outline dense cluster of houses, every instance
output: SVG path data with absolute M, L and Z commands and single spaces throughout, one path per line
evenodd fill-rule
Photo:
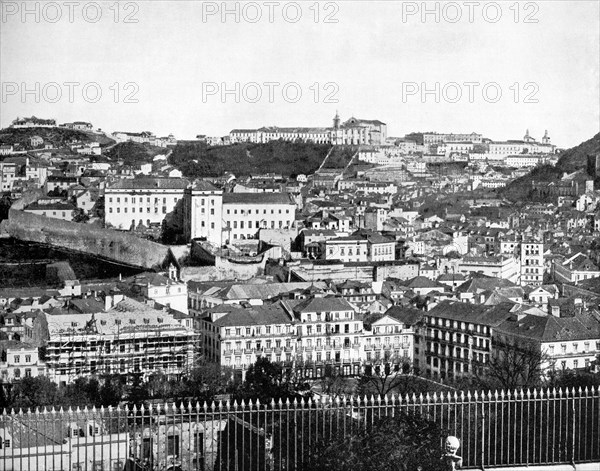
M 320 169 L 313 175 L 284 176 L 272 173 L 239 178 L 229 171 L 219 178 L 187 180 L 160 155 L 138 168 L 124 167 L 121 162 L 98 163 L 76 142 L 69 151 L 79 157 L 50 157 L 43 163 L 29 155 L 9 155 L 0 162 L 2 189 L 17 198 L 35 188 L 40 194 L 22 209 L 37 216 L 105 227 L 149 237 L 148 228 L 176 233 L 173 265 L 167 273 L 89 284 L 65 267 L 58 286 L 3 290 L 0 294 L 1 374 L 4 381 L 43 374 L 63 384 L 82 376 L 102 373 L 182 376 L 200 359 L 231 367 L 241 378 L 259 356 L 301 368 L 308 378 L 322 377 L 328 364 L 345 375 L 355 375 L 377 362 L 407 361 L 432 378 L 464 377 L 484 370 L 496 345 L 526 340 L 549 355 L 548 368 L 592 368 L 600 347 L 598 299 L 600 295 L 600 266 L 593 242 L 600 231 L 600 193 L 582 169 L 557 181 L 553 202 L 512 206 L 491 191 L 472 192 L 478 171 L 434 174 L 423 161 L 424 151 L 451 154 L 469 151 L 499 153 L 481 134 L 424 134 L 421 141 L 398 140 L 394 148 L 381 145 L 356 151 L 372 161 L 367 166 L 358 161 L 346 169 Z M 527 133 L 521 142 L 532 153 L 553 153 L 547 133 L 539 143 Z M 117 133 L 119 139 L 152 142 L 153 133 Z M 384 123 L 358 120 L 341 124 L 337 115 L 333 127 L 380 126 Z M 374 163 L 377 155 L 396 160 L 401 168 Z M 72 129 L 91 129 L 90 123 L 78 122 L 63 125 Z M 15 122 L 15 126 L 26 126 L 33 119 Z M 202 261 L 189 267 L 184 260 Z

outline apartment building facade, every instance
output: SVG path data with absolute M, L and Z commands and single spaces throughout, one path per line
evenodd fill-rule
M 132 376 L 138 375 L 145 379 L 154 374 L 161 373 L 173 378 L 178 378 L 193 367 L 197 336 L 191 329 L 185 328 L 169 314 L 152 308 L 148 305 L 116 293 L 104 296 L 105 308 L 83 313 L 70 309 L 55 309 L 42 313 L 34 320 L 32 340 L 38 346 L 46 347 L 46 370 L 48 378 L 60 384 L 70 383 L 79 377 L 99 374 L 119 374 L 131 381 Z
M 523 286 L 529 285 L 536 286 L 542 286 L 544 279 L 544 273 L 545 269 L 544 264 L 544 243 L 531 240 L 522 240 L 520 250 L 521 270 L 520 281 Z
M 465 303 L 449 301 L 443 301 L 424 314 L 423 321 L 422 341 L 424 345 L 421 355 L 422 370 L 426 375 L 439 379 L 466 377 L 476 374 L 483 375 L 487 369 L 492 351 L 492 337 L 494 328 L 511 315 L 510 310 L 514 305 L 513 303 L 501 303 L 496 306 L 474 305 Z
M 148 227 L 152 225 L 161 225 L 169 217 L 183 217 L 183 203 L 184 193 L 189 184 L 188 180 L 177 178 L 142 178 L 138 179 L 119 179 L 105 188 L 105 224 L 116 229 L 125 230 L 142 225 Z

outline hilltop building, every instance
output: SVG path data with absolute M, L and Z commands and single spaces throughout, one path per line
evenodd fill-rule
M 313 142 L 320 144 L 347 145 L 382 145 L 386 143 L 387 137 L 387 125 L 379 120 L 366 120 L 353 117 L 342 123 L 337 112 L 333 122 L 333 127 L 278 127 L 274 126 L 255 129 L 233 129 L 229 134 L 230 143 L 244 142 L 263 143 L 277 140 Z

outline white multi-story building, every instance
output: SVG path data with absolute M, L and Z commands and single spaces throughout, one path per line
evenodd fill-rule
M 545 374 L 552 370 L 579 369 L 588 368 L 592 365 L 600 351 L 600 332 L 598 321 L 584 312 L 575 312 L 563 317 L 559 313 L 553 314 L 551 310 L 548 316 L 526 315 L 513 316 L 498 326 L 494 333 L 494 343 L 498 348 L 523 349 L 532 349 L 542 356 L 541 373 Z
M 264 127 L 257 129 L 235 129 L 230 132 L 229 139 L 232 144 L 240 142 L 263 143 L 278 140 L 294 141 L 298 140 L 323 144 L 346 145 L 380 145 L 385 144 L 387 137 L 387 125 L 379 120 L 365 120 L 352 117 L 342 124 L 337 113 L 332 128 L 322 127 L 293 127 L 289 128 L 271 127 Z
M 600 268 L 586 255 L 582 253 L 578 253 L 561 262 L 555 260 L 553 263 L 553 268 L 555 279 L 560 282 L 577 284 L 579 282 L 587 279 L 600 277 Z
M 196 181 L 186 190 L 184 200 L 184 232 L 186 240 L 199 239 L 204 239 L 213 244 L 220 246 L 224 243 L 222 231 L 223 223 L 223 192 L 210 183 L 205 181 Z
M 269 192 L 257 193 L 223 193 L 205 182 L 199 182 L 186 191 L 184 210 L 184 228 L 189 239 L 204 238 L 210 242 L 219 246 L 240 239 L 254 239 L 260 229 L 290 229 L 294 226 L 296 204 L 288 193 Z
M 544 244 L 541 242 L 525 240 L 521 242 L 520 252 L 521 266 L 521 285 L 541 286 L 543 284 L 544 272 Z
M 506 156 L 505 163 L 506 167 L 522 168 L 529 167 L 533 167 L 544 164 L 548 162 L 548 155 L 534 155 L 523 154 L 519 155 Z
M 150 299 L 161 305 L 186 314 L 188 313 L 188 293 L 187 284 L 157 273 L 144 273 L 146 274 L 137 275 L 131 280 L 130 285 L 134 292 L 139 294 L 148 299 Z
M 96 309 L 86 309 L 93 312 L 81 313 L 74 309 L 53 310 L 52 314 L 44 313 L 35 319 L 32 327 L 33 337 L 38 345 L 47 347 L 46 365 L 48 377 L 58 383 L 69 383 L 81 376 L 108 374 L 116 374 L 131 378 L 132 375 L 140 375 L 146 378 L 151 375 L 161 373 L 176 379 L 194 366 L 195 345 L 197 337 L 193 330 L 184 327 L 169 313 L 151 308 L 146 304 L 124 296 L 118 293 L 108 294 L 98 300 L 91 300 L 88 304 L 104 303 Z
M 188 180 L 177 178 L 140 178 L 138 179 L 121 179 L 107 186 L 105 190 L 105 223 L 117 229 L 126 230 L 142 224 L 148 227 L 153 224 L 161 224 L 172 213 L 176 214 L 183 210 L 183 201 L 184 193 L 189 184 Z
M 395 260 L 395 250 L 396 242 L 381 235 L 376 232 L 365 230 L 359 230 L 349 236 L 331 239 L 326 241 L 325 256 L 326 260 L 341 260 L 344 262 L 372 262 L 391 261 Z
M 463 133 L 424 133 L 423 136 L 424 145 L 428 146 L 431 145 L 442 144 L 446 142 L 461 142 L 482 143 L 482 135 L 474 132 L 469 134 Z
M 459 264 L 458 271 L 465 274 L 474 273 L 479 273 L 488 276 L 500 278 L 508 280 L 514 283 L 518 283 L 521 271 L 519 261 L 511 256 L 499 255 L 501 256 L 485 257 L 465 256 Z
M 254 239 L 259 229 L 291 229 L 294 223 L 296 206 L 294 201 L 288 193 L 224 193 L 223 198 L 223 235 L 225 240 L 230 242 L 239 239 Z
M 15 340 L 2 340 L 0 343 L 0 380 L 4 383 L 22 379 L 28 377 L 37 377 L 43 369 L 40 364 L 38 349 L 36 346 L 25 343 Z
M 358 374 L 363 360 L 361 338 L 363 331 L 362 320 L 357 319 L 353 306 L 341 297 L 313 297 L 305 300 L 291 300 L 272 305 L 246 308 L 230 305 L 221 305 L 208 310 L 201 322 L 204 350 L 207 359 L 232 367 L 243 377 L 247 368 L 262 356 L 272 361 L 301 369 L 306 377 L 321 377 L 328 366 L 343 374 Z
M 78 208 L 72 203 L 64 200 L 50 199 L 40 199 L 40 200 L 32 203 L 26 206 L 22 211 L 51 218 L 64 220 L 67 221 L 72 221 L 73 217 L 73 211 Z
M 419 346 L 418 342 L 419 338 L 415 336 L 416 325 L 424 312 L 398 306 L 393 306 L 380 317 L 371 323 L 370 331 L 366 329 L 362 340 L 364 347 L 366 364 L 375 364 L 392 360 L 413 364 L 418 367 L 418 360 L 415 356 L 415 346 Z

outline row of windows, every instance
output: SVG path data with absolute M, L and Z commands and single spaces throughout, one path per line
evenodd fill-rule
M 244 329 L 240 327 L 234 329 L 230 328 L 225 329 L 225 336 L 231 336 L 234 331 L 236 336 L 241 336 L 243 331 L 245 335 L 261 335 L 263 330 L 263 326 L 257 326 L 254 330 L 248 327 Z M 293 327 L 288 325 L 288 326 L 277 325 L 275 326 L 271 326 L 267 325 L 269 326 L 264 326 L 265 333 L 269 335 L 273 333 L 279 334 L 284 333 L 293 333 Z
M 162 210 L 162 214 L 167 214 L 167 207 L 163 205 Z M 159 207 L 154 207 L 154 214 L 158 214 L 159 212 Z M 116 209 L 116 213 L 121 213 L 121 209 L 122 208 L 118 207 Z M 148 207 L 146 209 L 146 213 L 151 213 L 151 209 L 152 208 Z M 139 214 L 144 213 L 144 208 L 139 208 Z M 136 213 L 136 208 L 134 207 L 130 209 L 132 213 Z M 128 214 L 128 209 L 129 208 L 125 207 L 123 212 Z M 109 207 L 109 213 L 113 213 L 113 207 Z
M 376 346 L 381 345 L 381 337 L 375 337 L 374 339 L 370 338 L 366 338 L 366 345 L 371 346 L 373 342 Z M 391 337 L 384 337 L 383 345 L 390 345 L 392 340 Z M 396 345 L 400 344 L 400 336 L 393 336 L 393 343 Z M 405 335 L 402 338 L 402 344 L 409 344 L 409 336 Z
M 333 320 L 346 319 L 353 319 L 352 311 L 336 311 L 334 312 L 315 313 L 314 319 L 318 322 L 322 322 L 324 320 L 328 322 Z M 303 321 L 309 322 L 313 322 L 313 313 L 308 313 L 303 316 Z
M 572 342 L 572 350 L 570 350 L 574 353 L 578 352 L 579 344 L 574 342 L 573 344 Z M 567 352 L 567 344 L 561 344 L 560 349 L 560 350 L 562 354 L 566 354 Z M 590 342 L 584 342 L 584 346 L 583 351 L 585 352 L 589 352 L 590 350 Z M 555 346 L 550 344 L 549 349 L 549 354 L 552 355 L 555 353 Z M 600 342 L 596 342 L 596 350 L 600 352 Z
M 241 210 L 239 211 L 241 215 L 252 215 L 252 210 L 250 209 L 248 210 Z M 234 208 L 233 213 L 233 214 L 237 215 L 239 210 L 235 209 Z M 226 213 L 227 215 L 231 214 L 231 210 L 227 208 Z M 256 214 L 260 214 L 260 210 L 256 208 L 255 213 Z M 271 214 L 275 214 L 275 210 L 271 208 L 270 213 Z M 279 208 L 278 213 L 279 214 L 283 214 L 283 210 Z M 289 214 L 291 210 L 287 209 L 286 208 L 285 213 L 285 214 Z M 267 209 L 263 209 L 263 214 L 267 214 Z
M 403 325 L 401 324 L 402 325 L 386 326 L 381 326 L 375 327 L 373 328 L 373 332 L 374 334 L 385 333 L 399 333 L 403 330 Z
M 446 326 L 444 327 L 458 329 L 460 324 L 460 329 L 464 330 L 468 328 L 469 331 L 474 331 L 478 333 L 486 334 L 490 334 L 490 328 L 486 326 L 479 325 L 475 325 L 469 322 L 468 327 L 465 322 L 461 322 L 454 320 L 438 318 L 430 317 L 425 320 L 431 325 Z
M 380 351 L 370 352 L 366 352 L 366 358 L 367 362 L 380 360 L 382 359 L 386 360 L 390 360 L 393 356 L 397 358 L 400 357 L 400 350 L 396 350 L 392 351 L 385 351 L 383 357 L 382 356 Z M 406 358 L 409 357 L 409 350 L 403 348 L 402 353 L 402 357 Z
M 144 200 L 143 196 L 136 199 L 136 197 L 131 197 L 131 203 L 134 204 L 138 203 L 139 204 L 143 204 Z M 161 198 L 155 196 L 154 200 L 154 204 L 159 204 Z M 151 204 L 151 197 L 146 197 L 146 204 Z M 167 205 L 167 197 L 162 197 L 162 203 Z M 180 199 L 179 197 L 173 197 L 173 202 L 176 204 Z M 121 203 L 121 198 L 119 197 L 115 197 L 116 203 Z M 123 197 L 124 203 L 128 203 L 129 201 L 128 197 Z M 113 197 L 109 197 L 108 200 L 109 203 L 113 203 Z
M 14 362 L 15 364 L 20 363 L 20 359 L 21 359 L 20 355 L 14 355 Z M 31 355 L 25 355 L 25 363 L 30 363 L 31 361 Z

